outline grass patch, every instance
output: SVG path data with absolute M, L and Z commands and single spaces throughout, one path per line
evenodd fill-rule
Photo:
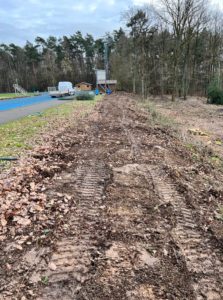
M 56 107 L 48 109 L 41 113 L 31 115 L 23 118 L 0 126 L 0 156 L 15 156 L 19 155 L 22 151 L 32 149 L 33 147 L 32 141 L 34 140 L 34 137 L 39 135 L 45 131 L 50 124 L 54 124 L 52 126 L 59 124 L 60 120 L 64 120 L 68 119 L 74 114 L 75 116 L 75 111 L 81 110 L 83 114 L 87 114 L 93 107 L 98 101 L 102 99 L 102 96 L 97 96 L 94 100 L 90 101 L 72 101 L 68 103 L 62 104 Z
M 192 152 L 196 151 L 195 146 L 195 145 L 191 143 L 188 143 L 184 145 L 188 148 L 186 149 L 188 149 Z
M 7 99 L 11 99 L 20 97 L 33 96 L 34 96 L 34 93 L 28 93 L 25 95 L 24 95 L 17 93 L 1 93 L 0 96 L 0 100 Z
M 155 106 L 151 101 L 147 100 L 145 100 L 147 101 L 142 103 L 143 107 L 147 109 L 150 112 L 152 125 L 158 125 L 164 127 L 172 128 L 176 127 L 177 124 L 175 120 L 169 117 L 167 117 L 163 115 L 157 111 Z
M 220 164 L 222 167 L 222 160 L 219 156 L 215 155 L 214 156 L 210 156 L 212 157 L 210 158 L 213 163 L 219 166 Z

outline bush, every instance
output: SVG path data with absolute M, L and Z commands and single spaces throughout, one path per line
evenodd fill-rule
M 223 105 L 223 90 L 218 86 L 217 81 L 214 81 L 209 85 L 208 90 L 208 103 L 211 104 L 218 104 Z
M 94 100 L 95 96 L 94 92 L 79 92 L 76 97 L 77 100 Z

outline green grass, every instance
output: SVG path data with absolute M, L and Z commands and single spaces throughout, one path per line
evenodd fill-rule
M 1 93 L 0 96 L 0 100 L 3 99 L 11 99 L 19 97 L 24 97 L 24 95 L 17 93 Z M 27 93 L 26 96 L 32 96 L 35 94 L 33 93 Z
M 32 149 L 35 143 L 33 143 L 34 137 L 38 140 L 38 136 L 43 133 L 47 132 L 47 128 L 51 127 L 56 128 L 56 126 L 60 126 L 60 123 L 67 120 L 70 120 L 71 116 L 75 116 L 75 113 L 83 115 L 91 111 L 91 110 L 98 101 L 102 99 L 102 96 L 97 96 L 94 100 L 90 101 L 72 101 L 68 103 L 62 104 L 56 107 L 45 110 L 43 113 L 36 114 L 29 116 L 23 118 L 6 124 L 0 125 L 0 156 L 16 156 L 25 150 Z M 71 120 L 76 120 L 74 118 Z

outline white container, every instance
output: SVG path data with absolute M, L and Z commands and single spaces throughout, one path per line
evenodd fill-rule
M 104 70 L 96 70 L 97 83 L 100 81 L 105 81 L 106 79 L 106 71 Z
M 71 82 L 59 82 L 58 87 L 58 91 L 62 93 L 74 93 L 74 91 L 75 91 Z

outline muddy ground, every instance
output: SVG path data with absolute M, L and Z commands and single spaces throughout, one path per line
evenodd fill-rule
M 1 204 L 0 299 L 67 299 L 89 300 L 122 299 L 138 300 L 155 299 L 179 299 L 218 300 L 223 299 L 222 216 L 220 207 L 223 203 L 222 172 L 206 162 L 205 158 L 195 162 L 192 154 L 169 129 L 152 125 L 150 113 L 142 109 L 129 94 L 116 94 L 105 98 L 91 114 L 55 137 L 51 147 L 46 146 L 34 153 L 26 165 L 16 166 L 6 178 L 1 180 Z

